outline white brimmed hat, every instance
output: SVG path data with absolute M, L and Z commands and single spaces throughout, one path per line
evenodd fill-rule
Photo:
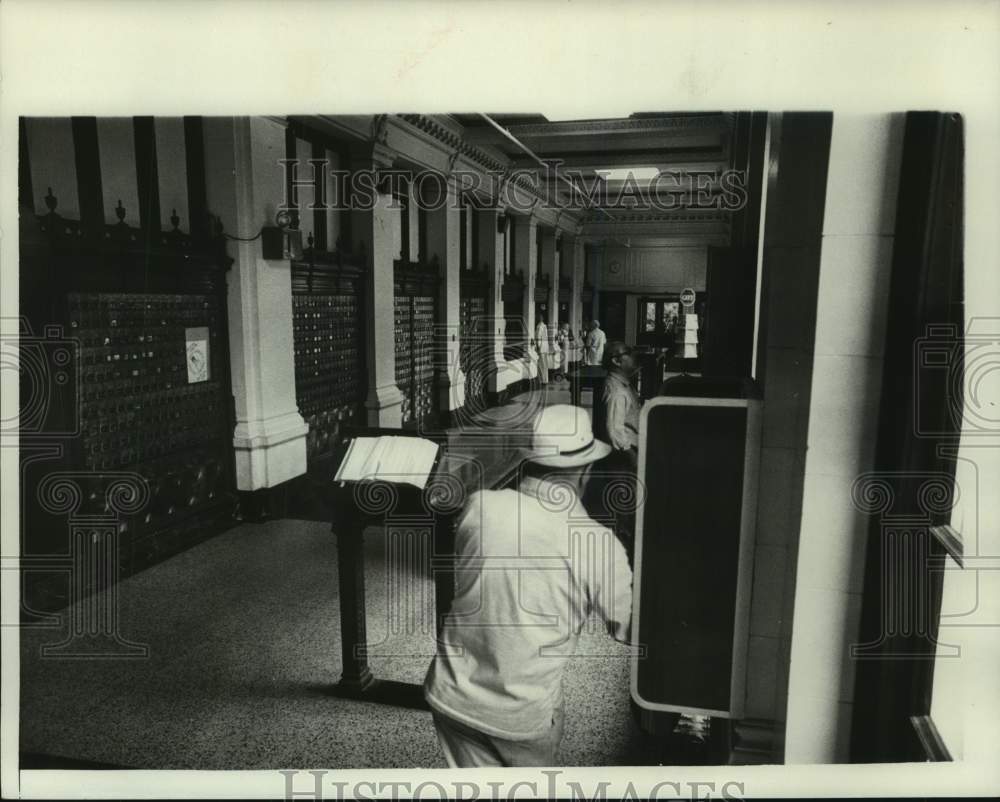
M 590 416 L 583 408 L 565 404 L 558 404 L 544 407 L 536 419 L 532 439 L 532 456 L 528 458 L 537 464 L 553 467 L 580 467 L 602 459 L 610 453 L 612 447 L 594 437 Z

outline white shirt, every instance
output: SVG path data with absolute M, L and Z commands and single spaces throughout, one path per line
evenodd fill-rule
M 602 329 L 597 328 L 590 331 L 587 337 L 585 352 L 585 364 L 590 365 L 601 365 L 603 360 L 603 355 L 606 342 L 606 336 Z
M 576 498 L 555 484 L 526 476 L 519 490 L 481 491 L 472 495 L 456 529 L 456 594 L 443 629 L 441 644 L 425 679 L 425 695 L 431 707 L 482 732 L 507 739 L 526 740 L 548 732 L 556 704 L 561 700 L 561 680 L 566 661 L 575 651 L 579 633 L 592 609 L 602 618 L 616 639 L 625 640 L 631 616 L 631 573 L 624 548 L 611 531 L 592 520 Z M 596 539 L 588 548 L 590 535 Z
M 551 351 L 548 335 L 547 325 L 543 321 L 539 321 L 536 325 L 535 337 L 539 354 L 547 354 Z
M 618 372 L 609 371 L 604 384 L 604 400 L 606 407 L 606 423 L 610 442 L 614 449 L 623 450 L 638 446 L 638 437 L 640 402 L 638 395 L 629 381 Z

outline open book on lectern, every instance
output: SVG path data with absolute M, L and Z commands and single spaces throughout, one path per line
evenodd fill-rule
M 406 483 L 423 490 L 434 467 L 439 449 L 438 443 L 419 437 L 386 435 L 378 437 L 357 437 L 352 440 L 334 478 L 335 482 L 380 480 L 395 483 Z

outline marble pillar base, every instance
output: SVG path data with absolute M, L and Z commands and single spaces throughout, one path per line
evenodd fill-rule
M 369 393 L 365 405 L 368 425 L 373 427 L 402 428 L 402 409 L 403 395 L 397 386 L 394 383 L 380 387 L 369 388 Z
M 306 472 L 306 438 L 308 427 L 297 410 L 263 420 L 237 422 L 233 442 L 235 454 L 237 489 L 241 491 L 251 491 L 274 486 Z

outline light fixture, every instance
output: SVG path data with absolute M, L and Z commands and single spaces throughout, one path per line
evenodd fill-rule
M 291 210 L 279 210 L 275 217 L 276 226 L 266 226 L 261 229 L 262 251 L 263 259 L 278 260 L 298 260 L 303 257 L 302 240 L 302 232 L 293 226 L 294 220 Z

